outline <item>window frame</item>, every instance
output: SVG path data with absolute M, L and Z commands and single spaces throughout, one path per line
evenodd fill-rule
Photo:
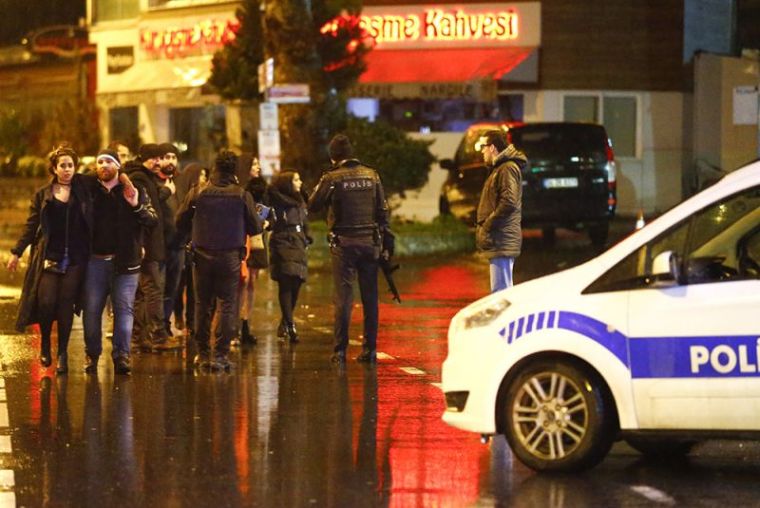
M 642 135 L 643 116 L 642 109 L 642 97 L 640 93 L 630 92 L 598 91 L 571 91 L 561 93 L 560 110 L 561 117 L 565 122 L 565 99 L 568 97 L 593 97 L 597 99 L 597 117 L 594 121 L 599 124 L 604 126 L 603 119 L 604 119 L 605 103 L 605 98 L 625 98 L 634 99 L 636 109 L 634 134 L 635 138 L 634 143 L 636 153 L 632 156 L 619 154 L 615 149 L 614 141 L 612 146 L 616 159 L 625 160 L 637 160 L 642 159 L 643 148 Z

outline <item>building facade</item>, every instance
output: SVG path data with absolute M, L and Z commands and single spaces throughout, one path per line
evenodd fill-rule
M 695 103 L 695 53 L 736 54 L 736 1 L 670 0 L 643 3 L 635 0 L 556 0 L 499 2 L 484 0 L 442 0 L 433 4 L 408 0 L 365 0 L 362 17 L 376 47 L 367 57 L 368 69 L 351 93 L 350 109 L 355 114 L 389 121 L 417 136 L 435 140 L 436 156 L 451 157 L 460 131 L 479 120 L 532 121 L 583 121 L 603 123 L 611 139 L 618 164 L 618 212 L 624 215 L 659 213 L 681 200 L 685 192 L 684 178 L 693 170 L 698 119 L 705 118 L 705 108 L 720 107 L 703 100 Z M 90 39 L 97 47 L 98 100 L 103 140 L 122 139 L 132 143 L 169 140 L 188 150 L 187 157 L 206 161 L 220 146 L 242 146 L 245 135 L 236 106 L 223 103 L 204 86 L 210 74 L 212 54 L 234 35 L 236 1 L 198 0 L 88 0 Z M 441 171 L 432 171 L 430 185 L 437 186 Z
M 101 115 L 101 131 L 104 140 L 122 139 L 136 149 L 139 143 L 170 141 L 180 147 L 186 159 L 209 160 L 219 148 L 228 146 L 226 108 L 216 95 L 207 93 L 204 86 L 210 75 L 212 55 L 233 37 L 237 22 L 235 11 L 240 2 L 208 0 L 88 0 L 88 17 L 90 25 L 90 39 L 97 47 L 98 88 L 96 96 Z

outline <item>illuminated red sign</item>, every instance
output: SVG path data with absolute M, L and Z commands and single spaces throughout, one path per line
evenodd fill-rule
M 186 28 L 172 27 L 158 30 L 146 29 L 141 30 L 140 41 L 142 49 L 155 55 L 163 54 L 169 57 L 184 56 L 188 54 L 207 53 L 212 53 L 225 44 L 235 39 L 240 23 L 236 20 L 205 20 Z
M 512 4 L 498 3 L 443 6 L 437 5 L 386 6 L 364 8 L 361 13 L 359 24 L 378 49 L 497 46 L 505 45 L 524 46 L 540 46 L 540 2 L 521 2 Z M 335 30 L 340 19 L 336 19 L 322 27 L 323 33 Z
M 434 8 L 425 10 L 424 17 L 414 14 L 406 16 L 387 15 L 361 16 L 361 25 L 378 43 L 425 39 L 431 41 L 490 40 L 515 40 L 518 36 L 518 15 L 513 11 L 499 11 L 471 14 L 461 9 L 446 11 L 440 8 Z

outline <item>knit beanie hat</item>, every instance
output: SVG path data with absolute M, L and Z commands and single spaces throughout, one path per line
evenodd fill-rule
M 102 158 L 106 158 L 112 161 L 117 167 L 117 168 L 121 168 L 121 163 L 118 156 L 117 152 L 111 149 L 105 148 L 98 152 L 96 160 Z

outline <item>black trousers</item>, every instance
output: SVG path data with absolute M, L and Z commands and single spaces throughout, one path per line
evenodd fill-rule
M 282 320 L 286 324 L 293 324 L 293 312 L 295 308 L 300 288 L 303 282 L 301 278 L 297 276 L 283 274 L 279 276 L 278 285 L 278 294 Z
M 363 341 L 363 350 L 368 351 L 375 351 L 378 327 L 378 270 L 379 248 L 370 237 L 353 238 L 340 236 L 338 245 L 331 247 L 334 289 L 334 299 L 335 321 L 334 325 L 335 345 L 335 352 L 345 351 L 348 345 L 349 328 L 353 303 L 353 281 L 358 277 L 359 287 L 363 309 L 364 320 L 363 325 L 364 336 Z
M 220 305 L 220 318 L 221 336 L 216 340 L 215 350 L 216 354 L 228 354 L 230 346 L 230 341 L 235 335 L 238 317 L 237 296 L 240 275 L 241 253 L 239 249 L 215 251 L 195 249 L 193 265 L 193 278 L 195 294 L 195 339 L 200 353 L 210 351 L 210 328 L 216 304 Z

